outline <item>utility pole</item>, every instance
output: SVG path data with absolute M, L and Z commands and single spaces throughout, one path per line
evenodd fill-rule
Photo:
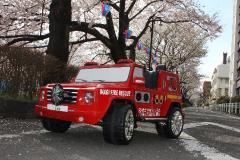
M 149 60 L 149 70 L 151 70 L 152 66 L 151 67 L 152 56 L 152 52 L 153 48 L 152 50 L 153 41 L 153 37 L 154 27 L 154 23 L 155 23 L 153 19 L 152 21 L 152 25 L 150 29 L 151 29 L 151 36 L 150 47 Z

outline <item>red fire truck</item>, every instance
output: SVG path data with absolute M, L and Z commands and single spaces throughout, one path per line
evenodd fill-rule
M 64 132 L 68 130 L 72 122 L 79 123 L 83 123 L 93 125 L 97 125 L 101 124 L 105 141 L 115 144 L 129 144 L 133 138 L 135 128 L 137 128 L 137 122 L 151 122 L 155 124 L 157 132 L 171 138 L 178 138 L 182 131 L 184 122 L 184 115 L 181 107 L 182 101 L 182 97 L 179 84 L 179 79 L 178 75 L 167 71 L 164 65 L 157 66 L 155 71 L 148 71 L 142 66 L 135 63 L 130 60 L 120 60 L 117 64 L 105 65 L 100 65 L 93 62 L 87 63 L 81 67 L 74 81 L 70 83 L 54 84 L 48 84 L 40 89 L 39 103 L 36 106 L 36 113 L 41 117 L 43 126 L 47 130 L 53 132 Z

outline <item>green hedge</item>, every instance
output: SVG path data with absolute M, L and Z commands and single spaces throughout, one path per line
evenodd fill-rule
M 236 96 L 231 98 L 231 102 L 234 103 L 240 102 L 240 96 Z
M 217 104 L 228 103 L 230 102 L 230 98 L 227 96 L 223 96 L 219 98 L 218 98 L 216 102 Z
M 3 46 L 5 47 L 0 47 L 0 84 L 4 83 L 4 87 L 0 86 L 0 93 L 9 95 L 16 98 L 19 97 L 27 97 L 31 99 L 34 99 L 36 95 L 37 87 L 46 85 L 48 83 L 58 83 L 65 82 L 69 80 L 78 73 L 78 67 L 72 66 L 67 65 L 54 57 L 46 55 L 35 50 L 31 50 L 26 48 L 14 47 L 7 47 Z
M 231 103 L 236 103 L 240 102 L 240 96 L 236 96 L 231 98 L 231 99 L 230 101 L 230 97 L 226 96 L 221 96 L 223 97 L 218 98 L 216 102 L 218 104 L 226 103 L 230 103 L 231 100 Z
M 26 119 L 27 118 L 37 118 L 37 116 L 35 112 L 35 106 L 36 102 L 35 101 L 31 101 L 18 97 L 20 98 L 14 98 L 7 96 L 0 96 L 0 117 L 9 118 L 9 117 L 14 118 Z

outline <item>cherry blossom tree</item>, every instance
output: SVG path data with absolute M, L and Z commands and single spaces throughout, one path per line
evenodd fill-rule
M 215 37 L 221 30 L 217 20 L 216 15 L 209 15 L 202 11 L 200 6 L 193 0 L 110 0 L 106 2 L 110 7 L 110 12 L 105 16 L 101 16 L 101 5 L 103 2 L 99 0 L 42 0 L 25 0 L 21 1 L 13 0 L 2 0 L 0 3 L 0 32 L 1 44 L 10 46 L 14 45 L 39 48 L 47 48 L 46 53 L 57 57 L 64 62 L 68 61 L 70 53 L 69 49 L 72 45 L 81 47 L 83 43 L 92 43 L 91 47 L 98 44 L 102 44 L 109 57 L 115 62 L 121 59 L 130 58 L 136 60 L 136 44 L 142 39 L 149 29 L 152 22 L 164 24 L 166 27 L 171 24 L 180 24 L 184 23 L 191 24 L 193 27 L 201 30 L 211 37 Z M 125 38 L 124 32 L 127 30 L 132 30 L 132 34 L 129 38 Z

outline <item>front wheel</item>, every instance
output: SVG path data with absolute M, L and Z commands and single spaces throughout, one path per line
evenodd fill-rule
M 133 138 L 134 131 L 135 119 L 134 113 L 131 106 L 129 105 L 120 104 L 116 104 L 116 105 L 112 107 L 103 120 L 103 134 L 105 141 L 106 141 L 113 144 L 121 144 L 125 145 L 130 143 Z
M 71 124 L 71 122 L 63 121 L 64 120 L 59 120 L 47 118 L 42 118 L 42 124 L 45 129 L 52 132 L 62 133 L 66 132 L 69 128 Z
M 166 124 L 163 125 L 158 123 L 156 125 L 156 129 L 159 135 L 164 135 L 169 138 L 178 138 L 180 135 L 183 129 L 184 121 L 183 115 L 181 109 L 177 108 L 174 108 L 170 110 L 168 116 L 166 123 Z

